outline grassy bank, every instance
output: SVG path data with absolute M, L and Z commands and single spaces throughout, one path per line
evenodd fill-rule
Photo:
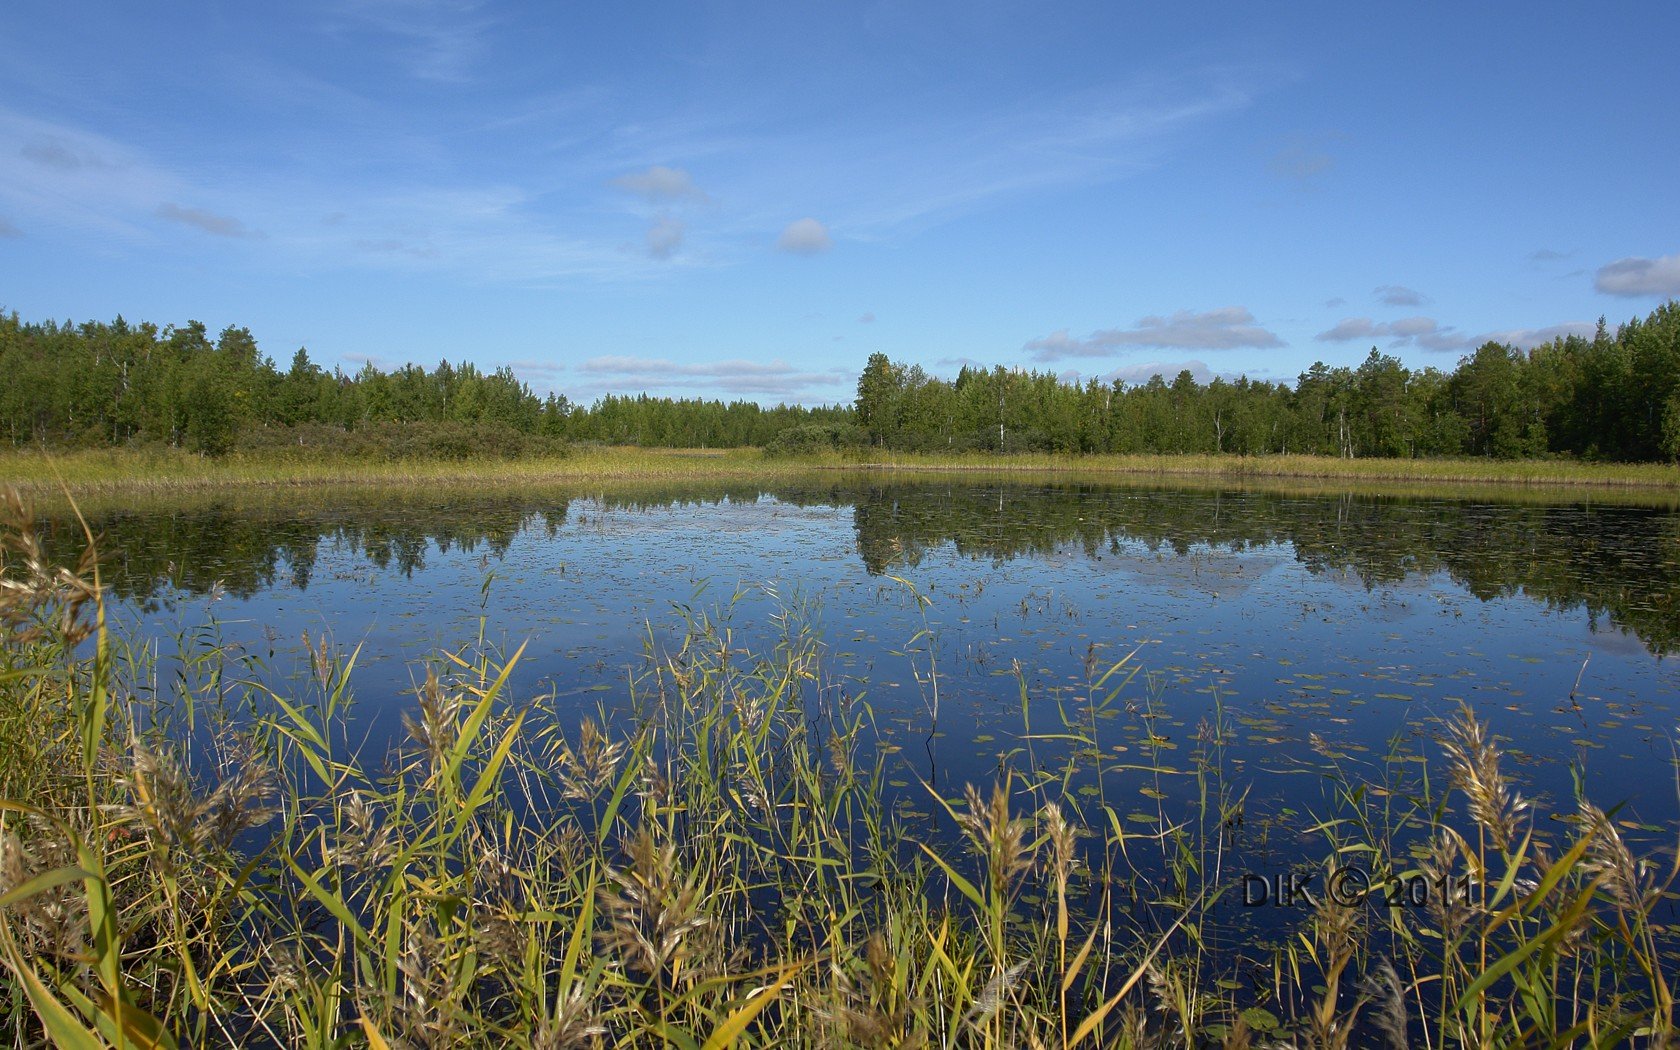
M 373 462 L 330 457 L 293 459 L 263 454 L 238 454 L 216 459 L 175 451 L 98 450 L 59 454 L 17 451 L 0 454 L 0 483 L 34 494 L 59 491 L 61 483 L 76 494 L 170 492 L 204 489 L 311 486 L 446 485 L 483 487 L 601 481 L 700 478 L 737 479 L 786 477 L 817 472 L 944 473 L 1102 480 L 1119 477 L 1202 479 L 1241 482 L 1265 480 L 1347 483 L 1529 487 L 1571 487 L 1680 490 L 1680 466 L 1661 464 L 1600 464 L 1561 460 L 1441 460 L 1345 459 L 1311 456 L 1168 456 L 944 455 L 876 452 L 770 457 L 755 449 L 695 450 L 584 447 L 565 455 L 525 459 L 403 460 Z
M 1027 473 L 1152 475 L 1168 477 L 1270 478 L 1346 481 L 1396 481 L 1463 484 L 1636 486 L 1680 489 L 1680 466 L 1661 464 L 1601 464 L 1559 460 L 1425 459 L 1345 459 L 1319 456 L 1121 455 L 1064 456 L 1029 454 L 1003 456 L 978 454 L 955 456 L 892 453 L 868 455 L 864 460 L 871 468 L 904 471 L 963 471 Z
M 506 486 L 584 480 L 615 480 L 771 476 L 797 467 L 766 462 L 756 450 L 651 450 L 635 448 L 580 449 L 567 455 L 524 459 L 449 459 L 370 461 L 328 457 L 297 460 L 263 455 L 232 455 L 214 459 L 176 451 L 97 450 L 62 454 L 16 453 L 0 455 L 0 483 L 30 494 L 57 491 L 62 483 L 75 494 L 191 491 L 195 489 L 407 485 Z
M 1306 830 L 1305 862 L 1322 873 L 1353 856 L 1381 887 L 1433 886 L 1413 908 L 1320 901 L 1269 946 L 1233 942 L 1218 907 L 1237 888 L 1224 856 L 1250 786 L 1230 780 L 1223 752 L 1238 731 L 1216 708 L 1180 750 L 1107 755 L 1099 729 L 1113 718 L 1152 718 L 1134 663 L 1090 667 L 1081 703 L 1030 704 L 993 780 L 944 798 L 925 786 L 890 787 L 906 770 L 878 740 L 869 700 L 829 683 L 822 639 L 788 608 L 775 645 L 748 653 L 702 616 L 643 661 L 626 708 L 586 716 L 555 698 L 514 696 L 507 683 L 521 656 L 469 640 L 422 672 L 397 753 L 360 748 L 353 712 L 356 655 L 311 642 L 307 673 L 280 684 L 235 651 L 191 647 L 177 670 L 105 633 L 93 558 L 70 570 L 45 563 L 23 518 L 5 535 L 0 614 L 0 960 L 0 1037 L 15 1045 L 515 1046 L 520 1047 L 1490 1046 L 1659 1045 L 1674 1033 L 1668 941 L 1653 917 L 1675 872 L 1634 855 L 1615 822 L 1585 801 L 1543 814 L 1517 796 L 1488 727 L 1467 711 L 1442 727 L 1434 754 L 1361 767 L 1322 743 L 1325 808 Z M 1158 806 L 1135 813 L 1140 785 Z

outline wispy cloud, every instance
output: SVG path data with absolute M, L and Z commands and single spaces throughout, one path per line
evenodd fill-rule
M 172 202 L 164 202 L 155 211 L 156 216 L 165 220 L 194 228 L 215 236 L 234 238 L 246 238 L 260 235 L 235 218 L 192 207 L 184 207 Z
M 688 390 L 747 395 L 763 395 L 792 398 L 813 394 L 836 394 L 845 391 L 855 379 L 853 371 L 844 367 L 818 371 L 803 370 L 780 360 L 765 362 L 738 359 L 704 362 L 679 362 L 670 359 L 612 355 L 589 358 L 573 370 L 586 379 L 572 388 L 583 396 L 640 389 Z
M 1596 274 L 1595 287 L 1599 292 L 1623 297 L 1672 296 L 1680 295 L 1680 253 L 1656 258 L 1629 257 L 1617 260 L 1600 268 Z
M 368 31 L 398 42 L 408 73 L 420 79 L 444 82 L 464 82 L 485 51 L 484 36 L 492 25 L 476 0 L 341 0 L 332 7 L 333 16 L 322 28 L 334 35 Z
M 750 158 L 718 192 L 738 207 L 740 216 L 768 225 L 789 209 L 821 206 L 826 221 L 856 240 L 884 239 L 922 230 L 1009 199 L 1056 188 L 1100 184 L 1158 165 L 1179 132 L 1249 106 L 1264 74 L 1249 69 L 1201 68 L 1070 92 L 1047 94 L 981 112 L 925 108 L 888 124 L 857 122 L 700 143 L 710 147 L 722 142 L 723 159 Z M 693 156 L 685 146 L 664 142 L 665 156 Z
M 1531 253 L 1528 258 L 1531 262 L 1542 263 L 1565 260 L 1575 255 L 1575 251 L 1562 252 L 1546 248 L 1540 248 Z
M 778 250 L 794 254 L 807 255 L 819 254 L 832 248 L 832 241 L 827 227 L 816 219 L 807 217 L 793 221 L 783 228 L 776 242 Z
M 817 255 L 834 245 L 833 229 L 861 242 L 900 236 L 1013 195 L 1107 180 L 1156 164 L 1177 131 L 1247 106 L 1260 75 L 1244 70 L 1202 69 L 982 110 L 923 110 L 911 119 L 884 124 L 841 118 L 821 126 L 766 127 L 756 114 L 727 108 L 657 116 L 601 105 L 548 106 L 541 137 L 522 126 L 506 151 L 477 148 L 472 165 L 450 162 L 463 137 L 489 145 L 516 132 L 484 125 L 469 130 L 402 120 L 376 95 L 339 102 L 306 84 L 312 128 L 297 133 L 316 147 L 280 158 L 229 154 L 217 168 L 196 167 L 163 152 L 0 110 L 0 155 L 0 209 L 33 232 L 42 226 L 91 228 L 148 251 L 156 239 L 159 202 L 169 202 L 168 219 L 241 244 L 253 262 L 445 272 L 475 281 L 547 284 L 572 279 L 643 280 L 676 268 L 729 266 L 744 261 L 767 236 L 783 251 Z M 418 76 L 447 80 L 468 74 L 494 28 L 478 5 L 437 0 L 355 0 L 324 28 L 358 45 L 408 56 Z M 659 159 L 704 158 L 709 186 L 700 190 L 686 168 Z M 622 218 L 626 195 L 639 214 L 631 234 Z M 788 215 L 822 215 L 784 228 Z M 372 32 L 397 41 L 359 39 Z
M 1108 356 L 1123 349 L 1138 347 L 1214 350 L 1278 347 L 1284 345 L 1274 333 L 1258 325 L 1250 311 L 1239 305 L 1204 312 L 1180 311 L 1168 317 L 1152 316 L 1141 318 L 1132 329 L 1101 329 L 1080 340 L 1064 329 L 1028 342 L 1024 347 L 1036 360 L 1046 362 L 1075 357 Z
M 866 312 L 858 317 L 858 322 L 862 324 L 873 324 L 876 320 L 876 315 L 872 312 Z
M 3 216 L 0 216 L 0 238 L 16 238 L 22 236 L 22 231 L 15 225 Z
M 141 235 L 159 201 L 186 195 L 187 183 L 147 160 L 141 153 L 105 136 L 38 119 L 0 107 L 0 143 L 19 143 L 15 148 L 0 148 L 0 197 L 20 219 L 34 220 L 33 225 L 82 227 L 107 236 L 132 237 Z
M 1373 293 L 1379 301 L 1387 305 L 1398 306 L 1419 306 L 1425 303 L 1425 297 L 1415 290 L 1405 286 L 1395 285 L 1384 285 L 1376 288 Z

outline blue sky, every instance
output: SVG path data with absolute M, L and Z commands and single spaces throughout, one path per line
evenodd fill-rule
M 1312 362 L 1355 363 L 1375 344 L 1413 364 L 1445 367 L 1489 335 L 1520 343 L 1643 314 L 1680 290 L 1680 65 L 1672 60 L 1680 10 L 1667 3 L 1474 5 L 860 3 L 516 4 L 391 0 L 322 4 L 94 4 L 11 0 L 0 16 L 0 307 L 29 319 L 111 319 L 246 325 L 283 366 L 300 344 L 327 367 L 448 360 L 512 366 L 536 388 L 587 401 L 608 390 L 818 402 L 848 401 L 872 351 L 951 375 L 963 360 L 1139 380 L 1156 371 L 1291 378 Z

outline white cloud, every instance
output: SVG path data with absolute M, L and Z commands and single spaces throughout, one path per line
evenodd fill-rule
M 1609 263 L 1598 270 L 1595 280 L 1595 288 L 1602 293 L 1626 297 L 1661 296 L 1680 296 L 1680 253 L 1656 258 L 1628 257 Z
M 810 255 L 819 254 L 832 248 L 832 240 L 826 227 L 816 219 L 807 217 L 796 220 L 788 224 L 782 231 L 777 240 L 776 246 L 779 250 L 795 254 Z
M 1373 293 L 1384 304 L 1395 306 L 1422 306 L 1426 299 L 1418 292 L 1408 287 L 1396 285 L 1384 285 L 1375 289 Z
M 655 164 L 643 171 L 628 173 L 613 179 L 611 184 L 619 189 L 654 202 L 664 202 L 684 200 L 705 200 L 706 196 L 695 184 L 687 171 Z
M 662 215 L 656 219 L 646 232 L 647 252 L 656 259 L 668 259 L 681 244 L 685 235 L 685 227 L 682 222 L 668 215 Z
M 1030 341 L 1024 347 L 1039 361 L 1054 361 L 1069 357 L 1089 357 L 1108 356 L 1124 348 L 1147 347 L 1210 350 L 1278 347 L 1284 345 L 1275 334 L 1255 323 L 1255 318 L 1245 307 L 1233 306 L 1204 312 L 1180 311 L 1168 317 L 1152 316 L 1141 318 L 1133 328 L 1100 330 L 1083 339 L 1076 338 L 1064 329 Z

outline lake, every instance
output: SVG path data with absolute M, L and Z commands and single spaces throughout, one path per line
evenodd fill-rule
M 278 682 L 306 667 L 305 634 L 363 648 L 355 681 L 358 727 L 373 754 L 399 740 L 421 661 L 480 637 L 526 651 L 513 680 L 515 698 L 554 691 L 577 714 L 620 711 L 647 652 L 673 645 L 698 617 L 731 631 L 732 647 L 763 652 L 786 631 L 815 631 L 826 647 L 826 685 L 869 707 L 895 805 L 906 819 L 938 824 L 927 784 L 949 798 L 1008 769 L 1067 776 L 1070 788 L 1144 824 L 1194 804 L 1194 759 L 1217 726 L 1222 776 L 1244 804 L 1227 871 L 1267 871 L 1323 847 L 1311 827 L 1334 809 L 1326 768 L 1393 785 L 1444 774 L 1430 739 L 1463 702 L 1493 725 L 1508 773 L 1547 810 L 1571 812 L 1575 775 L 1636 841 L 1671 845 L 1677 813 L 1673 740 L 1680 697 L 1680 513 L 1671 505 L 1580 492 L 1556 498 L 1110 484 L 1034 484 L 963 478 L 882 479 L 846 475 L 788 484 L 627 485 L 533 491 L 238 494 L 94 512 L 120 617 L 170 655 L 185 640 L 230 642 L 251 657 L 253 672 Z M 1068 721 L 1089 726 L 1097 745 L 1078 754 L 1055 738 Z M 74 532 L 62 517 L 51 522 L 53 543 L 69 551 Z

